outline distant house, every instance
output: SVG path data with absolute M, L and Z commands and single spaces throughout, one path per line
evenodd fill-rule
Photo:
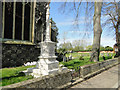
M 118 44 L 115 44 L 113 47 L 113 49 L 114 53 L 118 52 Z

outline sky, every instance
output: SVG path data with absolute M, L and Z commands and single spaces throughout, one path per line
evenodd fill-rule
M 64 42 L 64 39 L 62 38 L 65 38 L 65 42 L 71 42 L 75 40 L 86 40 L 86 41 L 88 45 L 92 45 L 93 41 L 93 23 L 92 18 L 90 20 L 87 15 L 86 17 L 85 10 L 85 3 L 82 3 L 79 12 L 80 10 L 79 15 L 80 13 L 78 20 L 78 28 L 75 22 L 76 11 L 69 8 L 73 6 L 73 3 L 72 2 L 67 4 L 66 8 L 65 9 L 62 8 L 62 4 L 63 6 L 64 2 L 51 2 L 50 5 L 50 18 L 53 18 L 53 21 L 56 23 L 56 27 L 57 26 L 59 30 L 57 31 L 59 32 L 58 39 L 59 42 L 58 45 Z M 109 28 L 103 28 L 103 30 L 101 38 L 101 45 L 104 46 L 109 46 L 114 47 L 112 46 L 116 43 L 115 39 L 115 35 L 112 33 L 115 33 L 113 29 L 113 31 L 109 31 L 108 32 Z M 91 11 L 91 18 L 92 16 L 93 18 L 94 9 L 94 7 Z M 102 22 L 103 22 L 105 18 L 103 16 L 102 18 Z M 65 11 L 63 14 L 64 9 L 65 10 Z M 75 4 L 78 5 L 78 3 Z

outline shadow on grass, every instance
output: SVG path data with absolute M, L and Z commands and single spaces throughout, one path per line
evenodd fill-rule
M 18 74 L 13 76 L 0 78 L 0 81 L 7 79 L 15 78 L 16 77 L 24 76 L 26 75 L 22 72 L 18 73 Z

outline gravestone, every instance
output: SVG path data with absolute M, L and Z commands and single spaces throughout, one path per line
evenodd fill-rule
M 71 56 L 70 54 L 69 59 L 72 60 L 72 55 Z
M 101 53 L 101 56 L 104 56 L 104 53 Z
M 107 56 L 107 53 L 105 53 L 105 56 Z
M 69 57 L 66 57 L 67 63 L 69 61 Z
M 37 78 L 37 77 L 46 76 L 44 75 L 55 74 L 59 72 L 57 71 L 64 71 L 64 70 L 66 71 L 67 70 L 64 66 L 61 70 L 59 67 L 59 62 L 56 60 L 57 56 L 55 56 L 55 42 L 52 42 L 50 39 L 50 30 L 49 15 L 50 15 L 49 10 L 49 4 L 48 2 L 46 9 L 47 7 L 46 16 L 46 36 L 45 41 L 40 43 L 41 45 L 41 55 L 38 57 L 39 59 L 37 63 L 35 68 L 28 68 L 26 72 L 25 70 L 25 74 L 27 74 L 27 73 Z
M 113 56 L 113 53 L 111 53 L 111 56 Z
M 108 58 L 109 57 L 109 53 L 107 53 Z
M 63 62 L 66 62 L 66 56 L 63 57 Z

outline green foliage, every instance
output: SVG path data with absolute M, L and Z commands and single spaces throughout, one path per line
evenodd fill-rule
M 73 69 L 75 67 L 71 66 L 66 66 L 70 69 Z
M 65 49 L 67 51 L 73 50 L 72 44 L 69 42 L 61 44 L 59 46 L 58 52 L 59 50 L 60 49 Z
M 100 48 L 100 51 L 113 51 L 113 48 L 109 46 L 103 47 L 102 45 Z
M 105 51 L 113 51 L 113 48 L 109 46 L 106 46 L 105 49 Z
M 79 60 L 84 60 L 83 56 L 81 56 L 80 55 Z
M 59 48 L 62 48 L 68 50 L 66 51 L 71 51 L 72 50 L 73 51 L 77 51 L 75 52 L 80 51 L 84 51 L 84 47 L 85 47 L 87 42 L 84 40 L 75 40 L 71 43 L 72 42 L 64 42 L 64 43 L 59 45 Z
M 86 50 L 87 50 L 91 51 L 92 49 L 92 45 L 88 45 L 86 48 Z
M 104 51 L 105 49 L 102 45 L 100 48 L 100 51 Z
M 76 57 L 76 59 L 68 61 L 69 62 L 61 62 L 64 66 L 69 68 L 70 69 L 77 69 L 77 67 L 90 64 L 97 63 L 95 62 L 91 62 L 89 61 L 90 57 L 89 53 L 84 53 L 85 56 L 84 57 L 79 55 L 84 54 L 82 53 L 71 53 L 73 57 Z M 102 56 L 99 56 L 99 62 L 104 61 Z M 112 56 L 107 57 L 109 56 L 105 56 L 106 61 L 108 59 L 112 59 Z M 66 54 L 66 56 L 69 56 L 71 54 Z M 83 60 L 79 58 L 81 58 L 85 59 Z
M 59 33 L 58 34 L 58 29 L 55 22 L 54 22 L 52 18 L 50 19 L 51 23 L 51 41 L 56 42 L 58 42 L 57 37 Z
M 56 51 L 59 53 L 60 53 L 64 54 L 66 51 L 66 49 L 64 48 L 60 48 Z
M 108 59 L 112 59 L 112 56 L 108 56 L 104 58 L 107 60 Z
M 3 86 L 12 84 L 23 81 L 34 78 L 31 76 L 26 76 L 22 73 L 20 72 L 26 70 L 27 68 L 36 67 L 34 66 L 20 66 L 22 67 L 10 68 L 4 68 L 0 70 L 1 73 L 0 74 L 2 77 L 1 76 L 2 80 L 1 82 L 0 80 L 0 86 Z
M 73 51 L 79 51 L 84 50 L 84 47 L 82 46 L 75 46 L 73 49 Z
M 62 65 L 66 66 L 64 67 L 71 66 L 75 63 L 72 61 L 68 61 L 70 62 L 64 62 L 64 64 Z
M 100 47 L 100 51 L 113 51 L 113 48 L 108 46 L 105 47 L 101 46 Z M 82 51 L 91 51 L 92 49 L 92 45 L 89 45 L 85 48 L 87 49 Z

